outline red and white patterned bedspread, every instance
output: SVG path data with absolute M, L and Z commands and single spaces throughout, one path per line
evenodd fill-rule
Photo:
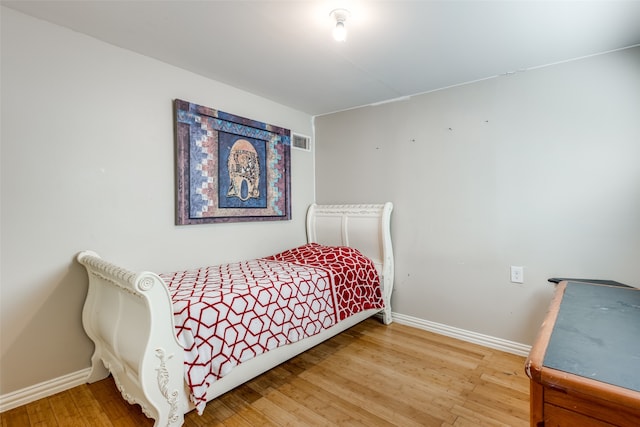
M 168 286 L 173 302 L 176 335 L 185 348 L 185 377 L 191 391 L 191 397 L 199 414 L 204 410 L 207 390 L 210 384 L 227 374 L 236 365 L 274 348 L 314 335 L 355 313 L 372 308 L 383 308 L 379 278 L 372 262 L 354 249 L 343 247 L 328 247 L 312 243 L 266 258 L 208 267 L 195 270 L 160 275 Z

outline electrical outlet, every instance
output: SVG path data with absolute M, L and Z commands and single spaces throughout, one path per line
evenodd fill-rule
M 524 283 L 524 270 L 522 266 L 511 266 L 511 282 L 514 283 Z

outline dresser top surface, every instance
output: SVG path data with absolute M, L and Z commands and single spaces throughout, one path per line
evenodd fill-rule
M 636 391 L 640 391 L 640 289 L 615 287 L 573 282 L 568 282 L 558 311 L 557 316 L 542 363 L 544 367 L 553 369 Z

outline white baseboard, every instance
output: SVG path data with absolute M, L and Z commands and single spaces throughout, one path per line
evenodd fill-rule
M 425 330 L 487 347 L 514 354 L 521 356 L 527 356 L 531 350 L 531 346 L 490 336 L 437 323 L 394 312 L 392 315 L 393 321 L 402 324 Z
M 18 407 L 72 388 L 87 382 L 88 376 L 90 372 L 90 367 L 80 371 L 47 381 L 10 393 L 0 396 L 0 412 L 2 412 Z
M 392 313 L 393 321 L 410 326 L 491 348 L 522 356 L 527 356 L 532 348 L 526 345 L 469 331 L 397 313 Z M 86 369 L 73 373 L 10 393 L 0 396 L 0 413 L 38 400 L 86 383 L 90 372 L 90 367 Z

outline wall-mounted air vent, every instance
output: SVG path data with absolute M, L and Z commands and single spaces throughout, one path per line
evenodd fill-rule
M 312 150 L 311 149 L 311 139 L 310 137 L 294 133 L 292 137 L 292 147 L 298 149 L 308 151 Z

